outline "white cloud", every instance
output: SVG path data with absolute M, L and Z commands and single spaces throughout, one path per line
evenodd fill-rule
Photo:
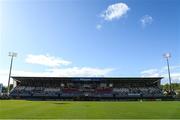
M 115 4 L 109 5 L 108 7 L 101 15 L 102 18 L 107 21 L 111 21 L 115 19 L 118 19 L 125 15 L 130 9 L 127 4 L 123 3 L 117 3 Z
M 141 72 L 141 73 L 143 77 L 160 77 L 161 75 L 158 70 L 159 69 L 150 69 L 146 70 Z
M 70 67 L 68 68 L 57 68 L 47 69 L 47 71 L 39 72 L 26 71 L 20 70 L 16 70 L 12 71 L 12 76 L 23 76 L 40 77 L 66 77 L 64 76 L 69 77 L 98 77 L 98 76 L 100 77 L 108 75 L 112 70 L 113 72 L 113 69 L 109 68 L 99 68 L 83 67 Z M 3 85 L 7 85 L 8 77 L 8 75 L 9 71 L 7 70 L 0 70 L 0 83 L 3 83 Z M 11 82 L 12 84 L 12 79 Z
M 34 64 L 38 64 L 42 65 L 47 66 L 47 69 L 45 71 L 39 72 L 30 71 L 18 70 L 12 70 L 12 72 L 11 76 L 25 76 L 40 77 L 44 76 L 45 77 L 79 77 L 95 77 L 99 76 L 100 77 L 108 75 L 110 72 L 114 70 L 115 69 L 109 68 L 102 68 L 84 67 L 67 67 L 59 68 L 59 66 L 63 65 L 67 65 L 71 64 L 71 62 L 66 60 L 60 59 L 60 58 L 47 55 L 33 55 L 31 54 L 26 56 L 28 57 L 25 59 L 26 63 Z M 9 70 L 6 70 L 0 69 L 0 83 L 2 83 L 5 85 L 7 85 Z M 11 82 L 12 84 L 12 79 Z
M 140 20 L 142 27 L 146 27 L 148 25 L 152 24 L 153 20 L 154 21 L 152 17 L 149 15 L 144 15 Z
M 167 67 L 163 67 L 159 69 L 150 69 L 142 71 L 141 74 L 142 77 L 164 77 L 164 79 L 162 81 L 163 84 L 166 83 L 170 82 L 168 81 L 169 77 L 168 79 Z M 172 82 L 176 82 L 180 83 L 180 76 L 179 65 L 175 66 L 172 66 L 170 67 L 171 73 Z
M 111 68 L 100 68 L 102 69 L 98 68 L 84 67 L 71 67 L 71 68 L 55 69 L 50 69 L 48 70 L 54 74 L 54 75 L 63 76 L 81 76 L 86 77 L 101 76 L 105 76 L 112 71 L 114 70 Z
M 97 30 L 99 30 L 103 27 L 102 26 L 101 24 L 97 24 L 96 27 Z
M 60 58 L 52 56 L 46 55 L 34 55 L 30 54 L 26 56 L 28 57 L 25 59 L 26 63 L 36 64 L 52 67 L 57 67 L 61 65 L 67 65 L 71 64 L 71 61 L 64 60 Z
M 173 73 L 171 73 L 172 79 L 173 77 L 173 82 L 177 82 L 180 83 L 180 72 L 175 73 L 177 72 Z

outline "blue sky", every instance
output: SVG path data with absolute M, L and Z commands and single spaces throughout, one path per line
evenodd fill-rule
M 116 76 L 162 76 L 166 78 L 166 60 L 162 57 L 163 53 L 170 52 L 172 55 L 170 62 L 172 69 L 172 75 L 174 82 L 180 82 L 180 14 L 180 2 L 176 0 L 108 0 L 101 1 L 95 0 L 51 0 L 38 0 L 40 1 L 32 0 L 5 0 L 0 2 L 0 37 L 0 83 L 6 84 L 8 77 L 8 72 L 10 60 L 8 56 L 8 51 L 14 51 L 18 53 L 18 57 L 14 59 L 13 72 L 12 70 L 13 75 L 34 75 L 41 76 L 45 75 L 50 76 Z

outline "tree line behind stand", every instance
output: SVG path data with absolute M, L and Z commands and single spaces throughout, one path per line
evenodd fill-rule
M 172 90 L 174 90 L 176 93 L 176 97 L 179 98 L 180 98 L 180 83 L 173 83 L 171 84 Z M 164 90 L 169 90 L 169 84 L 164 84 L 166 85 L 161 85 L 161 88 Z

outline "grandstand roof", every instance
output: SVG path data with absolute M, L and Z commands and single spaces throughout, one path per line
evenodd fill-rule
M 78 81 L 99 81 L 103 80 L 107 81 L 111 80 L 115 81 L 113 80 L 119 80 L 121 81 L 124 80 L 122 81 L 126 80 L 135 81 L 144 80 L 142 81 L 147 80 L 159 81 L 164 77 L 31 77 L 27 76 L 29 77 L 25 76 L 13 76 L 11 77 L 15 80 L 21 81 L 22 80 L 63 80 Z

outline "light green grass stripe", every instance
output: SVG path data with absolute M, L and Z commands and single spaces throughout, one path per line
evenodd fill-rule
M 16 100 L 1 100 L 0 103 L 0 118 L 3 119 L 99 119 L 97 120 L 104 119 L 135 119 L 153 119 L 151 120 L 160 119 L 180 119 L 180 102 L 176 101 L 172 102 L 154 101 L 150 102 L 97 102 L 95 101 L 91 102 L 69 101 L 36 101 Z

